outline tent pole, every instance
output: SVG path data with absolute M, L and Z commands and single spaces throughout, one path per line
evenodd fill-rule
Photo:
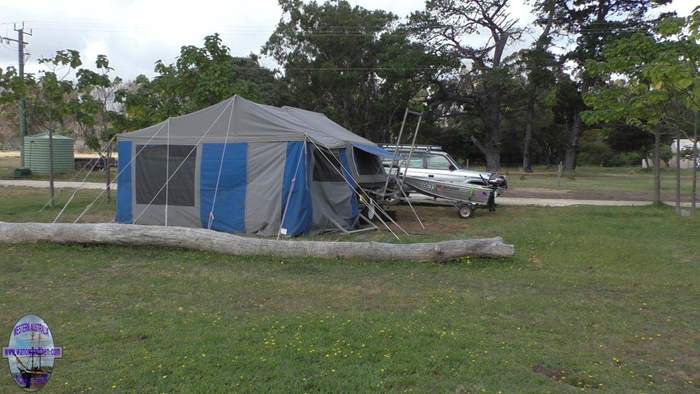
M 398 186 L 401 193 L 404 197 L 411 210 L 419 223 L 422 229 L 425 230 L 425 227 L 414 207 L 410 201 L 408 195 L 406 194 L 402 184 L 398 182 Z
M 409 111 L 408 107 L 407 107 L 404 115 L 402 123 L 397 140 L 396 147 L 395 145 L 394 153 L 389 171 L 390 176 L 392 171 L 395 164 L 398 164 L 399 160 L 397 158 L 399 150 L 399 147 Z M 388 187 L 390 177 L 387 177 L 383 190 L 382 195 L 385 195 Z M 397 178 L 398 176 L 398 169 L 397 171 Z
M 361 214 L 359 214 L 360 218 L 364 219 L 371 227 L 370 228 L 374 230 L 378 230 L 380 228 L 375 224 L 368 218 Z
M 277 236 L 277 240 L 279 240 L 281 236 L 282 231 L 282 227 L 285 221 L 291 198 L 292 192 L 296 184 L 298 172 L 302 158 L 306 158 L 307 154 L 306 153 L 306 142 L 307 138 L 305 134 L 304 140 L 303 144 L 304 143 L 302 155 L 299 157 L 295 171 L 294 176 L 291 183 L 290 189 L 287 196 L 285 205 L 285 209 L 281 218 L 280 226 L 279 227 Z
M 137 157 L 153 139 L 157 135 L 162 131 L 165 126 L 165 122 L 147 141 L 146 144 L 144 144 L 140 150 L 138 150 L 134 156 L 125 167 L 124 167 L 116 174 L 115 178 L 116 180 L 120 176 L 124 169 L 131 166 Z M 94 204 L 101 196 L 106 190 L 106 188 L 101 190 L 101 191 L 92 201 L 80 214 L 72 223 L 77 223 L 82 217 Z
M 167 123 L 167 134 L 166 157 L 166 178 L 165 201 L 164 224 L 166 228 L 168 225 L 168 214 L 169 190 L 169 181 L 166 180 L 169 179 L 169 169 L 170 147 L 170 123 L 172 119 L 168 118 Z
M 314 145 L 336 172 L 338 172 L 345 181 L 353 190 L 359 196 L 365 197 L 369 202 L 373 206 L 380 212 L 384 214 L 387 218 L 403 232 L 407 235 L 409 235 L 409 233 L 399 225 L 372 199 L 366 194 L 362 188 L 358 188 L 363 192 L 364 196 L 359 193 L 355 188 L 347 179 L 347 178 L 343 172 L 339 170 L 327 156 L 318 146 L 311 138 L 310 140 Z M 401 239 L 390 228 L 382 218 L 378 215 L 379 220 L 383 223 L 388 230 L 399 240 Z M 359 185 L 359 183 L 353 178 L 354 183 Z M 369 204 L 365 202 L 362 203 L 369 207 Z M 348 174 L 351 178 L 353 177 L 349 174 Z
M 373 204 L 373 200 L 367 195 L 362 196 L 348 180 L 343 172 L 339 170 L 327 156 L 318 146 L 312 139 L 308 139 L 313 143 L 316 148 L 322 155 L 331 166 L 344 180 L 352 189 L 354 193 L 361 197 L 366 197 L 369 202 Z M 379 214 L 377 217 L 392 235 L 398 240 L 400 239 L 381 217 Z M 369 208 L 369 204 L 365 202 L 361 199 L 359 200 Z M 382 208 L 377 206 L 376 205 L 376 209 L 383 212 Z M 385 215 L 391 219 L 388 215 L 384 212 Z M 353 180 L 357 185 L 357 181 Z M 397 227 L 402 228 L 398 224 Z
M 406 165 L 403 173 L 405 178 L 407 173 L 409 166 L 415 147 L 417 137 L 422 121 L 423 113 L 420 113 L 418 121 L 413 136 L 411 146 L 408 157 L 406 161 Z M 400 190 L 413 213 L 416 218 L 421 226 L 424 231 L 425 227 L 422 222 L 409 199 L 403 188 L 403 180 L 399 172 L 397 175 L 397 182 Z
M 95 159 L 90 169 L 86 175 L 85 175 L 80 184 L 73 192 L 63 207 L 58 214 L 51 223 L 56 223 L 76 195 L 82 188 L 86 182 L 87 179 L 96 167 L 99 162 L 99 159 Z M 117 136 L 113 136 L 109 141 L 107 146 L 111 146 L 111 144 L 116 137 Z M 103 147 L 100 151 L 100 153 L 107 148 Z M 49 204 L 47 203 L 42 210 Z
M 214 120 L 210 125 L 207 130 L 196 142 L 193 147 L 174 171 L 159 190 L 156 192 L 151 200 L 144 209 L 134 221 L 134 224 L 142 216 L 153 203 L 157 197 L 163 190 L 168 182 L 175 176 L 180 169 L 186 162 L 189 157 L 194 153 L 201 144 L 204 138 L 210 133 L 214 126 L 225 112 L 231 105 L 232 101 L 230 101 L 228 106 L 224 108 L 218 116 Z
M 349 231 L 345 229 L 338 223 L 333 218 L 326 216 L 327 219 L 332 223 L 340 230 L 345 234 L 350 234 L 350 231 Z
M 207 229 L 211 229 L 214 219 L 215 221 L 214 211 L 218 195 L 218 194 L 223 166 L 223 163 L 225 156 L 226 149 L 228 144 L 228 140 L 230 132 L 231 123 L 233 111 L 233 105 L 231 108 L 229 116 L 227 129 L 224 141 L 224 145 L 222 149 L 222 153 L 220 159 L 220 164 L 217 179 L 217 181 L 214 193 L 214 197 L 212 202 L 212 206 L 208 216 L 208 224 Z
M 404 172 L 403 171 L 404 176 L 406 176 L 409 166 L 412 155 L 414 151 L 418 132 L 420 128 L 422 121 L 423 113 L 420 113 L 416 128 L 413 135 L 411 146 L 408 157 L 406 161 L 406 166 Z M 398 177 L 401 182 L 403 181 L 400 177 L 400 173 Z
M 81 168 L 77 170 L 69 182 L 76 182 L 81 176 L 82 171 L 88 171 L 90 172 L 92 168 L 96 165 L 95 161 L 99 162 L 100 153 L 105 152 L 105 146 L 103 145 L 98 152 L 98 158 L 88 160 L 85 164 L 83 164 Z M 38 212 L 41 212 L 48 207 L 48 200 L 42 207 Z M 63 189 L 59 189 L 59 193 L 63 193 Z

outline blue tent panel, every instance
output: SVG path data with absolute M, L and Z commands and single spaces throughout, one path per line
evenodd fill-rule
M 387 158 L 391 159 L 394 155 L 393 153 L 386 150 L 377 146 L 358 144 L 354 144 L 353 147 L 362 150 L 366 152 L 383 158 Z
M 286 236 L 295 236 L 310 232 L 312 224 L 313 214 L 311 195 L 309 184 L 309 171 L 308 164 L 310 161 L 310 154 L 305 147 L 305 142 L 289 142 L 287 145 L 287 151 L 283 183 L 282 205 L 282 210 L 284 217 L 282 228 L 286 229 Z M 305 151 L 307 153 L 305 158 L 304 156 Z
M 132 163 L 132 143 L 129 141 L 122 141 L 117 144 L 118 156 L 118 177 L 117 182 L 118 186 L 117 193 L 117 203 L 116 222 L 125 224 L 129 224 L 133 222 L 132 199 L 132 173 L 131 169 Z
M 349 171 L 349 165 L 346 153 L 346 149 L 341 149 L 339 152 L 339 157 L 341 164 L 343 168 L 343 172 L 345 177 L 350 184 L 347 186 L 350 188 L 352 195 L 351 200 L 352 216 L 352 220 L 351 224 L 354 224 L 355 220 L 359 214 L 357 196 L 355 192 L 356 183 L 351 175 Z
M 211 229 L 231 233 L 245 233 L 245 204 L 247 177 L 247 144 L 243 143 L 237 144 L 204 144 L 202 148 L 200 180 L 200 217 L 203 228 L 209 228 L 210 212 L 213 216 Z M 217 179 L 219 183 L 217 192 Z M 218 175 L 221 168 L 221 176 Z

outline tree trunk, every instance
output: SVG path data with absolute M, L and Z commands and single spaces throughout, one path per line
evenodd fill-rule
M 48 156 L 49 161 L 49 202 L 48 207 L 53 208 L 54 206 L 54 157 L 53 152 L 54 154 L 53 143 L 53 127 L 49 127 L 49 158 Z
M 497 146 L 493 146 L 493 142 L 486 146 L 478 141 L 473 135 L 471 140 L 485 157 L 487 167 L 487 171 L 496 172 L 500 170 L 500 151 Z
M 523 159 L 522 168 L 524 172 L 533 172 L 532 167 L 530 151 L 530 147 L 532 138 L 532 130 L 534 115 L 535 100 L 534 99 L 535 93 L 533 93 L 528 101 L 528 105 L 526 117 L 525 132 L 523 146 Z
M 488 132 L 487 142 L 485 146 L 479 143 L 473 138 L 481 152 L 484 154 L 487 166 L 487 171 L 496 172 L 500 170 L 501 163 L 500 162 L 501 126 L 502 111 L 501 104 L 501 94 L 502 85 L 491 86 L 491 91 L 487 93 L 486 123 Z M 500 54 L 494 58 L 494 69 L 500 64 Z
M 345 258 L 376 261 L 422 262 L 447 261 L 469 256 L 478 257 L 500 258 L 513 256 L 514 250 L 512 245 L 505 244 L 501 238 L 456 240 L 433 243 L 396 244 L 370 242 L 334 242 L 285 240 L 279 241 L 269 239 L 244 237 L 204 229 L 116 224 L 12 223 L 0 222 L 0 243 L 16 244 L 21 243 L 52 242 L 62 244 L 109 244 L 135 246 L 156 246 L 191 249 L 240 256 L 272 256 L 284 258 L 294 257 Z
M 580 112 L 576 112 L 574 115 L 572 124 L 570 129 L 568 142 L 565 150 L 564 169 L 566 172 L 573 173 L 576 167 L 577 152 L 579 139 L 581 135 L 583 125 Z
M 107 201 L 111 201 L 111 182 L 112 184 L 111 175 L 111 158 L 112 148 L 111 141 L 107 149 L 105 167 L 106 165 L 106 191 Z
M 552 165 L 553 149 L 552 150 L 551 146 L 545 146 L 545 161 L 546 169 L 551 169 Z
M 676 135 L 676 182 L 675 199 L 675 203 L 676 213 L 681 216 L 681 162 L 680 139 L 680 131 L 678 131 Z
M 698 156 L 698 112 L 694 112 L 694 134 L 693 141 L 692 164 L 692 179 L 691 202 L 691 216 L 695 217 L 696 213 L 697 182 Z
M 487 171 L 492 172 L 498 172 L 501 166 L 500 159 L 500 152 L 495 149 L 490 149 L 485 152 L 486 163 L 487 167 Z
M 661 162 L 660 155 L 660 131 L 657 130 L 654 134 L 655 138 L 654 145 L 654 201 L 655 204 L 661 204 L 661 171 L 660 166 Z
M 487 171 L 494 172 L 500 171 L 501 164 L 500 159 L 501 154 L 500 150 L 501 136 L 501 117 L 500 98 L 500 94 L 498 94 L 491 106 L 493 106 L 491 119 L 489 145 L 486 153 Z

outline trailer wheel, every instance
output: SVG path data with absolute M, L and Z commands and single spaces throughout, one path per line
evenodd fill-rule
M 473 208 L 469 205 L 465 205 L 458 206 L 458 213 L 461 218 L 466 219 L 470 218 L 472 216 L 473 212 Z

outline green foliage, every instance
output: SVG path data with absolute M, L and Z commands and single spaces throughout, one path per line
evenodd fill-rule
M 52 57 L 39 59 L 39 63 L 47 67 L 42 70 L 33 90 L 34 95 L 29 102 L 32 107 L 35 116 L 34 120 L 41 127 L 47 129 L 63 129 L 71 112 L 70 100 L 75 91 L 75 83 L 67 77 L 78 69 L 82 64 L 79 51 L 73 50 L 60 50 Z
M 115 92 L 123 85 L 120 77 L 110 75 L 115 70 L 110 66 L 108 58 L 104 55 L 98 55 L 95 61 L 97 72 L 84 68 L 77 71 L 77 93 L 71 102 L 75 119 L 86 145 L 95 151 L 100 151 L 102 146 L 112 138 L 120 130 L 114 126 L 118 125 L 117 119 L 123 116 L 113 108 L 116 97 Z
M 26 95 L 27 91 L 26 82 L 19 79 L 17 71 L 15 67 L 10 66 L 3 71 L 0 67 L 0 105 L 14 104 L 21 95 Z
M 16 101 L 22 96 L 26 98 L 28 119 L 30 133 L 42 131 L 50 128 L 65 134 L 76 134 L 83 139 L 90 148 L 97 151 L 115 132 L 110 126 L 113 119 L 119 115 L 110 108 L 114 99 L 113 92 L 122 83 L 121 78 L 109 75 L 114 70 L 110 67 L 108 58 L 104 55 L 98 55 L 95 62 L 96 72 L 84 67 L 79 51 L 67 49 L 58 51 L 51 57 L 38 59 L 42 67 L 37 76 L 27 73 L 22 81 L 14 68 L 9 68 L 3 73 L 0 69 L 0 105 L 4 107 L 16 105 Z
M 539 23 L 542 24 L 551 19 L 559 34 L 564 37 L 576 37 L 576 45 L 559 60 L 573 64 L 577 85 L 576 97 L 569 95 L 572 100 L 567 106 L 571 109 L 566 116 L 572 120 L 566 123 L 567 140 L 565 164 L 567 171 L 575 168 L 578 143 L 584 131 L 581 125 L 581 114 L 586 108 L 580 95 L 605 84 L 604 78 L 589 70 L 590 61 L 601 61 L 604 47 L 619 38 L 627 36 L 636 31 L 645 31 L 650 24 L 649 10 L 657 6 L 669 3 L 672 0 L 628 0 L 606 1 L 570 0 L 536 0 L 534 4 L 539 13 Z M 595 123 L 594 119 L 588 118 L 588 122 Z
M 540 15 L 541 20 L 548 16 L 549 8 L 553 3 L 554 9 L 554 24 L 559 27 L 561 34 L 576 36 L 576 44 L 573 50 L 566 54 L 566 59 L 574 61 L 582 73 L 581 77 L 588 84 L 594 84 L 598 82 L 595 73 L 589 75 L 586 71 L 587 63 L 593 60 L 600 60 L 603 55 L 603 48 L 613 41 L 627 36 L 631 33 L 648 30 L 652 23 L 649 18 L 649 10 L 662 5 L 671 3 L 672 0 L 626 0 L 610 1 L 564 0 L 556 1 L 546 0 L 538 0 L 534 2 L 536 8 L 541 10 Z
M 662 162 L 666 163 L 667 166 L 670 166 L 670 160 L 674 157 L 672 149 L 669 144 L 665 144 L 660 147 L 660 158 Z
M 359 6 L 353 6 L 346 0 L 333 0 L 320 3 L 313 1 L 307 3 L 295 0 L 279 0 L 284 15 L 263 49 L 264 53 L 273 57 L 284 69 L 284 80 L 290 88 L 292 104 L 306 109 L 323 112 L 331 118 L 357 133 L 379 141 L 389 139 L 390 132 L 397 128 L 407 104 L 418 96 L 426 84 L 421 82 L 429 75 L 433 59 L 426 56 L 421 45 L 407 39 L 406 32 L 396 26 L 397 17 L 391 13 L 379 10 L 368 10 Z M 411 104 L 413 108 L 420 109 L 422 105 L 419 99 L 417 105 Z
M 584 119 L 590 123 L 609 122 L 621 120 L 651 132 L 660 132 L 659 127 L 683 127 L 689 111 L 700 111 L 700 74 L 697 69 L 700 62 L 700 44 L 693 38 L 697 34 L 693 29 L 694 21 L 699 18 L 700 12 L 697 8 L 689 18 L 670 17 L 662 18 L 651 32 L 638 32 L 610 43 L 603 50 L 604 61 L 589 61 L 588 68 L 591 73 L 610 82 L 607 86 L 597 89 L 586 96 L 586 101 L 593 109 L 586 113 Z M 616 76 L 623 79 L 612 80 Z
M 634 154 L 640 157 L 650 157 L 653 149 L 654 141 L 654 137 L 644 129 L 630 125 L 621 121 L 613 124 L 605 129 L 605 141 L 613 150 L 622 154 Z M 641 159 L 636 161 L 637 165 Z
M 183 46 L 174 64 L 166 64 L 159 60 L 155 67 L 156 76 L 152 79 L 141 75 L 116 93 L 117 101 L 124 105 L 125 116 L 117 122 L 123 129 L 131 130 L 145 127 L 170 117 L 192 112 L 217 103 L 234 95 L 240 95 L 252 100 L 272 105 L 284 103 L 288 97 L 286 87 L 275 77 L 275 73 L 260 66 L 256 56 L 242 57 L 232 57 L 229 48 L 224 45 L 219 34 L 205 36 L 203 47 Z
M 609 162 L 615 154 L 609 145 L 605 142 L 603 130 L 592 130 L 583 136 L 580 143 L 580 153 L 579 160 L 582 164 L 586 164 L 602 166 L 607 166 Z

